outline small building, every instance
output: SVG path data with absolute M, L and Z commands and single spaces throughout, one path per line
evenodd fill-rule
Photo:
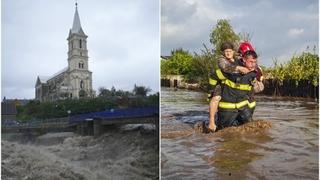
M 183 75 L 162 75 L 161 78 L 161 86 L 168 87 L 183 88 L 185 87 L 185 83 L 184 80 Z
M 4 103 L 14 103 L 16 107 L 20 106 L 24 106 L 28 104 L 31 100 L 29 99 L 6 99 L 6 97 L 4 97 L 2 101 Z
M 16 120 L 17 111 L 15 103 L 6 103 L 2 102 L 1 105 L 1 119 L 2 121 L 11 120 Z

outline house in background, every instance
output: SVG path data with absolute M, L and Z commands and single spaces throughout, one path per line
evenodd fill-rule
M 16 106 L 15 103 L 11 102 L 10 103 L 2 102 L 1 105 L 1 120 L 3 121 L 12 120 L 16 120 L 17 112 Z

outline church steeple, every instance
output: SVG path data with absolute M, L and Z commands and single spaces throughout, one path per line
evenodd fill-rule
M 78 11 L 77 5 L 78 5 L 76 2 L 75 12 L 74 16 L 72 30 L 71 28 L 70 33 L 78 34 L 82 35 L 86 35 L 85 34 L 82 29 L 79 16 Z
M 84 33 L 82 29 L 78 12 L 77 4 L 76 2 L 75 12 L 73 21 L 73 25 L 69 32 L 69 37 L 67 38 L 68 42 L 68 66 L 70 71 L 75 70 L 88 70 L 88 57 L 87 42 L 87 38 L 88 36 Z

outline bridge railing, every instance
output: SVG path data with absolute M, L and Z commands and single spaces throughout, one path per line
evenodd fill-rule
M 38 120 L 31 120 L 22 122 L 16 121 L 13 122 L 15 123 L 2 123 L 2 128 L 7 129 L 18 129 L 37 128 L 42 128 L 61 127 L 66 127 L 69 123 L 69 118 L 67 117 L 63 117 L 65 118 L 57 118 Z

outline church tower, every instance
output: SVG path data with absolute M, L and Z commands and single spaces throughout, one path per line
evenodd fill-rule
M 92 94 L 92 72 L 89 71 L 88 63 L 87 36 L 82 29 L 78 12 L 77 4 L 76 2 L 75 15 L 74 13 L 73 25 L 69 32 L 68 41 L 68 63 L 69 81 L 72 87 L 72 98 L 76 98 L 80 97 L 91 96 Z
M 73 21 L 73 25 L 69 32 L 68 41 L 68 66 L 53 75 L 48 77 L 40 76 L 37 77 L 35 88 L 35 99 L 41 101 L 53 101 L 63 99 L 69 99 L 67 98 L 75 99 L 83 97 L 95 97 L 95 92 L 92 88 L 92 73 L 93 72 L 89 71 L 88 63 L 87 36 L 82 29 L 78 12 L 77 4 L 76 2 L 75 12 Z

